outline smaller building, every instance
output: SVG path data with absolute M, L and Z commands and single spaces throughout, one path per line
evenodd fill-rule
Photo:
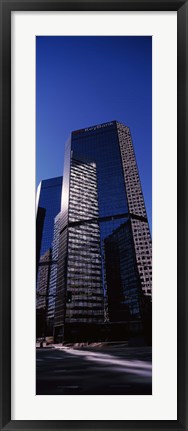
M 63 177 L 62 176 L 43 180 L 41 181 L 37 189 L 37 211 L 39 207 L 45 208 L 45 219 L 44 219 L 42 235 L 40 256 L 44 255 L 45 252 L 52 246 L 53 236 L 54 223 L 54 219 L 59 212 L 61 207 L 61 203 L 62 185 Z
M 50 276 L 49 286 L 48 293 L 48 306 L 46 316 L 48 332 L 48 335 L 52 335 L 53 333 L 54 318 L 55 310 L 56 294 L 57 272 L 58 255 L 59 251 L 59 239 L 60 229 L 61 213 L 60 213 L 55 217 L 54 224 L 54 233 L 52 245 L 52 258 Z
M 37 211 L 36 228 L 36 278 L 37 280 L 39 262 L 40 258 L 41 245 L 42 239 L 43 229 L 45 216 L 46 210 L 45 208 L 38 207 Z
M 49 281 L 50 277 L 51 259 L 51 249 L 50 249 L 46 251 L 46 252 L 41 258 L 39 263 L 38 278 L 37 288 L 36 295 L 36 315 L 37 319 L 36 326 L 36 334 L 37 338 L 40 337 L 45 337 L 46 335 L 46 314 L 48 306 L 48 301 Z
M 48 323 L 46 321 L 48 306 L 48 302 L 50 299 L 48 289 L 49 291 L 49 281 L 51 266 L 52 262 L 48 265 L 47 261 L 51 261 L 51 251 L 54 229 L 54 219 L 60 211 L 61 205 L 62 184 L 63 178 L 62 176 L 58 177 L 46 179 L 41 181 L 37 189 L 37 200 L 36 205 L 37 209 L 36 220 L 36 286 L 37 298 L 36 309 L 37 327 L 40 332 L 44 332 L 44 326 L 43 321 L 45 321 L 45 328 Z M 39 328 L 41 324 L 41 330 Z

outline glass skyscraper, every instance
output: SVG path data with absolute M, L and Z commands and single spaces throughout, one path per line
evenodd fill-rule
M 41 245 L 40 250 L 40 256 L 44 255 L 45 252 L 51 247 L 53 238 L 54 224 L 54 220 L 56 216 L 59 212 L 61 207 L 62 181 L 63 180 L 62 176 L 61 177 L 57 177 L 44 180 L 41 181 L 37 189 L 37 213 L 39 212 L 39 208 L 45 208 L 45 215 L 43 224 Z
M 151 259 L 151 239 L 143 196 L 130 131 L 128 127 L 116 121 L 112 121 L 72 132 L 66 144 L 64 164 L 64 175 L 62 195 L 62 204 L 59 222 L 59 241 L 54 329 L 56 338 L 63 339 L 66 327 L 100 323 L 104 322 L 104 316 L 108 315 L 111 321 L 122 321 L 140 319 L 142 315 L 141 305 L 143 296 L 151 297 L 152 264 Z M 107 313 L 103 304 L 109 304 L 109 309 Z
M 53 275 L 57 269 L 57 264 L 54 258 L 54 249 L 52 249 L 52 245 L 54 232 L 54 224 L 55 218 L 59 212 L 61 207 L 62 182 L 63 178 L 62 177 L 51 178 L 46 180 L 42 180 L 38 187 L 37 192 L 36 237 L 36 277 L 37 281 L 36 290 L 37 297 L 36 298 L 36 307 L 37 311 L 42 317 L 42 324 L 43 328 L 41 332 L 45 333 L 47 313 L 49 308 L 51 311 L 50 318 L 54 312 L 53 307 L 55 293 L 55 283 L 53 286 L 53 290 L 50 284 L 50 280 L 51 271 L 53 271 Z M 37 327 L 37 332 L 40 333 L 40 321 Z

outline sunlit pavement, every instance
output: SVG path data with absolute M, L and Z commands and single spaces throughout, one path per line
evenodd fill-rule
M 102 349 L 89 348 L 83 349 L 68 347 L 57 347 L 55 348 L 42 348 L 36 350 L 36 395 L 46 395 L 113 395 L 117 394 L 122 395 L 152 395 L 152 378 L 151 347 L 137 347 L 113 346 L 107 349 L 101 348 Z

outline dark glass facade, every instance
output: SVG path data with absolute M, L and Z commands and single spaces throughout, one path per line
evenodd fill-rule
M 61 207 L 62 182 L 62 177 L 57 177 L 49 179 L 45 180 L 42 180 L 38 187 L 38 191 L 37 192 L 38 196 L 37 211 L 39 207 L 45 208 L 45 216 L 43 226 L 42 237 L 40 251 L 40 257 L 51 247 L 53 238 L 54 223 L 54 219 L 59 212 Z
M 51 264 L 51 249 L 49 249 L 41 256 L 40 261 L 40 263 L 38 271 L 37 286 L 36 293 L 36 336 L 39 337 L 45 337 L 46 335 L 46 315 L 48 307 L 48 300 L 49 284 Z
M 41 246 L 43 230 L 45 215 L 46 211 L 45 208 L 38 207 L 37 211 L 36 228 L 36 277 L 37 279 L 38 272 L 38 268 L 40 257 Z
M 124 223 L 122 223 L 120 227 L 114 230 L 112 234 L 105 238 L 104 242 L 105 244 L 105 258 L 106 278 L 106 282 L 108 290 L 108 304 L 109 320 L 113 322 L 133 319 L 141 317 L 141 298 L 142 294 L 140 280 L 136 260 L 133 237 L 132 233 L 130 219 Z
M 106 127 L 86 129 L 86 131 L 79 133 L 72 132 L 72 150 L 75 157 L 79 157 L 85 160 L 90 160 L 96 163 L 97 184 L 98 188 L 98 195 L 99 217 L 101 218 L 126 213 L 128 208 L 127 206 L 126 195 L 121 158 L 117 133 L 116 122 L 112 122 Z
M 72 132 L 67 142 L 65 151 L 64 174 L 59 239 L 59 251 L 57 273 L 57 290 L 55 312 L 55 334 L 63 337 L 64 329 L 68 324 L 99 323 L 104 322 L 107 317 L 112 321 L 123 321 L 141 317 L 140 298 L 142 294 L 151 294 L 151 283 L 147 287 L 142 275 L 143 267 L 145 272 L 149 271 L 151 279 L 151 240 L 142 192 L 129 128 L 115 121 Z M 149 251 L 149 259 L 146 267 L 143 257 Z M 144 237 L 143 256 L 140 249 Z M 104 309 L 108 303 L 109 310 Z

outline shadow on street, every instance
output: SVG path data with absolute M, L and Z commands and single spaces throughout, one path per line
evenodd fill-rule
M 152 395 L 152 376 L 151 347 L 140 347 L 114 346 L 107 349 L 62 347 L 54 348 L 42 348 L 36 350 L 36 395 L 135 395 Z

